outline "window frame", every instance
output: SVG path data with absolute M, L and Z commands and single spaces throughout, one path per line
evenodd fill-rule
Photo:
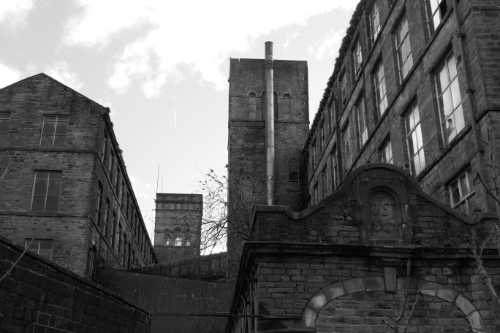
M 376 63 L 372 71 L 372 82 L 375 100 L 376 102 L 377 116 L 382 117 L 386 112 L 388 108 L 388 94 L 386 78 L 385 68 L 382 57 Z M 379 81 L 379 73 L 380 69 L 382 72 L 382 77 Z M 381 97 L 381 90 L 382 84 L 383 86 L 384 93 Z M 382 110 L 381 105 L 385 103 L 385 107 Z
M 46 113 L 42 115 L 42 125 L 40 133 L 39 146 L 46 147 L 50 147 L 62 145 L 61 138 L 66 136 L 69 123 L 69 119 L 68 115 L 64 114 L 58 114 Z M 44 131 L 48 128 L 48 124 L 54 124 L 53 132 L 50 136 Z M 50 122 L 49 119 L 55 119 L 55 122 Z M 60 129 L 62 125 L 62 129 Z
M 446 186 L 449 198 L 450 206 L 454 209 L 461 209 L 456 207 L 464 205 L 465 209 L 465 213 L 469 214 L 471 213 L 470 208 L 470 198 L 476 193 L 472 188 L 470 178 L 470 170 L 471 169 L 467 168 L 460 172 L 448 182 Z M 456 183 L 460 198 L 455 203 L 453 196 L 453 191 L 452 187 L 454 183 Z M 465 179 L 466 186 L 468 189 L 468 193 L 464 193 L 463 194 L 464 190 L 462 186 L 461 179 Z
M 361 149 L 367 143 L 369 136 L 368 120 L 367 117 L 366 107 L 364 103 L 364 97 L 360 96 L 357 102 L 354 107 L 356 123 L 357 137 L 357 141 L 358 149 Z
M 411 42 L 410 35 L 410 27 L 407 15 L 404 11 L 401 16 L 398 20 L 394 28 L 393 33 L 393 40 L 394 50 L 396 55 L 398 74 L 399 83 L 401 84 L 407 77 L 411 70 L 414 64 L 413 59 L 413 55 Z M 406 41 L 408 42 L 408 56 L 403 60 L 402 58 L 403 56 L 401 52 Z M 401 41 L 399 41 L 400 33 L 405 22 L 406 22 L 407 29 L 406 33 Z M 409 58 L 411 62 L 409 66 L 408 70 L 403 76 L 403 70 L 405 65 L 408 61 Z
M 425 11 L 429 30 L 431 34 L 435 33 L 441 25 L 442 25 L 447 14 L 450 10 L 446 0 L 437 0 L 437 6 L 433 9 L 433 3 L 436 4 L 436 1 L 432 0 L 425 0 Z M 435 17 L 436 13 L 439 17 L 439 21 L 436 25 Z M 443 7 L 446 9 L 443 11 Z
M 466 127 L 466 123 L 464 109 L 464 99 L 458 73 L 457 60 L 452 51 L 450 50 L 445 55 L 434 70 L 434 80 L 435 98 L 437 107 L 442 141 L 444 145 L 448 145 L 453 142 Z M 451 101 L 451 107 L 452 109 L 446 117 L 445 112 L 444 99 L 443 97 L 447 91 L 449 92 Z M 441 73 L 446 66 L 448 82 L 445 89 L 442 88 Z M 455 67 L 455 75 L 452 79 L 449 65 L 450 59 L 454 59 Z M 452 118 L 453 119 L 454 125 L 452 132 L 448 134 L 447 122 Z M 455 92 L 458 92 L 459 100 L 456 106 L 455 105 L 453 86 L 456 83 L 457 88 Z M 461 117 L 461 128 L 457 128 L 457 119 L 455 116 Z M 455 133 L 452 136 L 451 133 Z
M 393 154 L 392 143 L 389 135 L 383 141 L 379 148 L 379 159 L 380 163 L 385 163 L 394 165 L 394 156 Z M 389 153 L 390 157 L 388 160 L 387 155 L 387 151 L 391 152 Z
M 420 115 L 420 111 L 417 103 L 413 102 L 404 114 L 404 122 L 405 138 L 409 161 L 411 173 L 415 176 L 417 176 L 425 169 L 426 165 L 425 150 L 425 146 L 423 138 L 422 127 L 422 119 Z M 417 127 L 420 135 L 421 143 L 421 147 L 418 148 L 417 152 L 414 152 L 413 145 L 414 139 L 413 141 L 412 134 L 416 131 Z M 415 125 L 409 130 L 410 125 L 411 127 L 409 115 L 416 111 L 418 115 L 418 122 L 413 121 Z M 415 160 L 415 156 L 418 156 L 421 168 L 417 170 Z M 423 162 L 420 159 L 420 151 L 422 152 Z
M 374 3 L 368 15 L 369 26 L 370 32 L 370 38 L 373 46 L 373 43 L 374 45 L 381 32 L 381 28 L 382 28 L 381 22 L 380 9 L 377 2 L 375 0 Z M 375 22 L 378 21 L 378 24 L 376 28 L 375 26 Z M 376 13 L 377 20 L 374 20 L 375 15 L 374 14 Z
M 24 247 L 27 248 L 28 251 L 46 259 L 51 260 L 53 259 L 54 245 L 54 241 L 53 239 L 45 238 L 25 238 L 25 243 Z M 42 242 L 45 242 L 44 241 L 48 242 L 49 245 L 50 243 L 50 248 L 46 249 L 42 249 Z M 36 249 L 33 248 L 33 245 L 35 241 L 36 243 Z
M 354 41 L 354 46 L 351 52 L 352 53 L 353 65 L 353 73 L 355 78 L 360 74 L 363 63 L 363 49 L 360 36 Z
M 53 213 L 58 212 L 59 208 L 59 199 L 61 191 L 62 180 L 62 171 L 58 170 L 34 170 L 33 185 L 32 189 L 31 206 L 31 211 L 43 213 Z M 36 195 L 37 191 L 37 187 L 38 181 L 41 176 L 46 174 L 47 176 L 46 182 L 43 191 L 43 203 L 42 208 L 35 207 L 37 197 L 41 197 L 40 195 Z M 50 188 L 55 185 L 53 183 L 51 187 L 52 176 L 56 176 L 57 184 L 56 195 L 49 195 Z M 54 208 L 48 208 L 47 205 L 49 201 L 49 197 L 53 198 L 54 202 L 53 201 Z

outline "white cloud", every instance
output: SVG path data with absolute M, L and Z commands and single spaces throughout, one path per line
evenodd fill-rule
M 104 46 L 119 32 L 145 23 L 152 27 L 144 37 L 127 45 L 115 64 L 114 71 L 108 82 L 110 86 L 118 92 L 125 92 L 133 80 L 140 81 L 146 96 L 154 97 L 179 64 L 189 64 L 194 70 L 199 72 L 204 80 L 211 82 L 221 89 L 226 86 L 226 77 L 218 68 L 231 54 L 247 50 L 252 40 L 261 35 L 290 24 L 305 23 L 309 17 L 337 8 L 353 9 L 359 0 L 317 0 L 309 2 L 305 7 L 303 1 L 296 0 L 280 1 L 256 0 L 252 1 L 222 0 L 207 1 L 203 0 L 185 0 L 181 1 L 167 0 L 110 0 L 104 1 L 78 0 L 84 11 L 81 15 L 70 20 L 66 32 L 65 42 L 71 45 Z
M 315 52 L 315 56 L 317 60 L 319 60 L 327 58 L 331 58 L 338 53 L 338 51 L 341 45 L 342 39 L 346 33 L 342 30 L 334 30 L 329 33 L 328 37 L 324 39 L 320 45 L 316 48 Z
M 0 22 L 7 21 L 13 25 L 20 24 L 18 23 L 23 23 L 25 18 L 27 14 L 33 7 L 33 0 L 0 0 Z
M 47 68 L 46 73 L 50 76 L 59 81 L 72 88 L 73 89 L 77 90 L 81 89 L 83 85 L 76 73 L 72 72 L 69 67 L 68 63 L 64 62 L 59 62 Z
M 18 71 L 14 69 L 0 63 L 0 88 L 5 87 L 3 86 L 9 85 L 17 81 L 21 78 L 21 73 Z

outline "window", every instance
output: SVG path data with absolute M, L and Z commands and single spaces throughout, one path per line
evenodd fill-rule
M 40 256 L 45 258 L 51 260 L 53 255 L 53 240 L 51 239 L 36 239 L 29 238 L 25 239 L 25 248 L 28 248 L 29 251 Z
M 101 160 L 104 164 L 104 160 L 105 161 L 107 156 L 106 155 L 108 147 L 108 136 L 106 132 L 104 134 L 101 150 Z
M 372 41 L 374 42 L 377 38 L 379 34 L 381 26 L 380 25 L 380 15 L 378 5 L 375 3 L 372 8 L 369 19 L 370 29 Z
M 49 212 L 53 212 L 57 211 L 58 207 L 58 202 L 60 189 L 61 175 L 61 171 L 35 171 L 33 190 L 32 205 L 32 210 L 35 211 Z
M 321 174 L 320 183 L 321 181 L 321 187 L 320 191 L 321 191 L 320 195 L 321 199 L 325 197 L 327 194 L 327 180 L 326 171 L 327 169 L 325 164 L 322 169 Z
M 330 155 L 331 165 L 331 172 L 332 178 L 331 176 L 332 187 L 332 191 L 334 191 L 336 189 L 337 185 L 337 162 L 336 155 L 337 151 L 336 147 L 333 147 Z
M 435 31 L 436 29 L 441 23 L 448 10 L 446 2 L 446 0 L 426 0 L 427 12 L 428 10 L 429 15 L 430 25 L 431 31 Z
M 111 232 L 110 235 L 110 241 L 112 245 L 113 249 L 116 243 L 116 232 L 117 222 L 118 224 L 117 216 L 115 211 L 113 211 L 112 215 L 112 219 L 110 225 Z
M 101 221 L 100 216 L 101 218 L 101 209 L 102 201 L 103 187 L 101 182 L 98 182 L 98 186 L 96 199 L 95 212 L 95 221 L 96 225 L 99 225 Z
M 320 147 L 323 147 L 325 145 L 326 141 L 326 123 L 323 118 L 320 124 L 320 129 L 321 133 L 320 138 Z
M 106 199 L 105 208 L 104 206 L 103 215 L 103 223 L 102 227 L 106 237 L 107 239 L 108 233 L 108 227 L 110 211 L 111 210 L 110 203 L 109 199 Z
M 0 121 L 9 120 L 11 115 L 11 112 L 7 111 L 0 111 Z
M 344 170 L 347 170 L 347 166 L 348 162 L 350 159 L 351 151 L 349 133 L 349 124 L 346 124 L 346 125 L 342 131 L 342 148 L 343 162 Z
M 458 79 L 456 63 L 456 58 L 452 55 L 448 55 L 443 64 L 438 71 L 436 81 L 438 101 L 440 112 L 440 116 L 444 140 L 447 143 L 451 141 L 465 126 L 460 89 Z
M 471 190 L 470 181 L 470 174 L 468 170 L 459 175 L 449 183 L 448 188 L 451 207 L 459 210 L 464 213 L 470 214 L 471 210 L 470 203 L 470 198 L 475 193 Z
M 411 171 L 414 175 L 418 175 L 425 167 L 425 158 L 422 134 L 421 129 L 421 124 L 418 107 L 414 105 L 405 117 L 405 125 L 407 146 L 411 167 Z
M 313 192 L 313 203 L 314 205 L 317 201 L 318 202 L 319 195 L 318 182 L 316 181 L 315 185 L 314 183 Z
M 312 168 L 313 170 L 316 166 L 316 140 L 313 140 L 311 147 L 312 166 Z
M 399 75 L 400 81 L 403 81 L 406 77 L 410 70 L 413 65 L 413 61 L 410 42 L 409 33 L 408 23 L 407 18 L 403 17 L 400 22 L 395 32 L 395 47 L 397 56 L 398 66 Z
M 392 146 L 391 142 L 389 137 L 384 140 L 379 150 L 379 159 L 381 163 L 384 163 L 393 164 Z
M 375 69 L 373 73 L 373 84 L 375 92 L 376 105 L 378 112 L 380 116 L 384 114 L 386 110 L 388 105 L 387 98 L 387 94 L 385 78 L 385 73 L 383 64 L 381 59 Z
M 67 116 L 55 115 L 44 115 L 42 123 L 42 127 L 40 141 L 40 145 L 45 146 L 52 146 L 61 144 L 64 137 L 65 137 L 67 128 L 67 123 L 68 121 Z
M 353 54 L 354 74 L 357 75 L 361 67 L 363 60 L 362 49 L 360 41 L 358 40 L 355 44 L 355 46 L 353 50 Z
M 347 100 L 347 78 L 345 74 L 346 73 L 342 73 L 340 77 L 340 92 L 341 94 L 342 104 L 344 104 L 348 101 Z
M 332 132 L 335 126 L 335 111 L 334 102 L 332 102 L 329 109 L 330 113 L 329 111 L 330 120 L 329 118 L 330 124 L 330 129 Z
M 178 246 L 176 247 L 182 246 L 182 237 L 178 236 L 175 239 L 174 246 Z
M 356 106 L 356 117 L 357 121 L 358 137 L 358 146 L 361 147 L 365 144 L 368 138 L 368 130 L 364 101 L 362 97 L 358 102 Z

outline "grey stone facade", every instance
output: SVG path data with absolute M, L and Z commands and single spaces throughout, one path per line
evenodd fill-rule
M 0 190 L 0 228 L 2 236 L 21 246 L 33 238 L 31 245 L 33 251 L 82 276 L 91 277 L 97 266 L 102 265 L 119 268 L 141 267 L 155 262 L 155 255 L 133 192 L 109 116 L 109 110 L 44 74 L 39 74 L 13 84 L 0 90 L 0 171 L 2 175 Z
M 154 247 L 158 260 L 158 264 L 171 264 L 188 259 L 197 258 L 200 254 L 201 227 L 202 221 L 203 198 L 201 194 L 187 194 L 157 193 L 156 199 L 155 224 L 155 243 Z

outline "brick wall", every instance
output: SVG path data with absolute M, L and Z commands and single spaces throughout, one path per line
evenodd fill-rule
M 98 332 L 130 332 L 145 333 L 150 332 L 151 319 L 148 313 L 96 285 L 83 280 L 71 272 L 49 263 L 29 253 L 25 254 L 12 271 L 4 277 L 4 275 L 22 253 L 22 248 L 10 245 L 3 237 L 0 241 L 0 268 L 2 279 L 0 283 L 0 330 L 7 333 L 22 332 L 65 332 L 69 333 Z

